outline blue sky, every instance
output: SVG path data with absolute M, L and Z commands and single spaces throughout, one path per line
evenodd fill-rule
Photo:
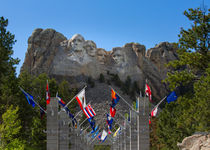
M 181 27 L 187 28 L 190 27 L 190 23 L 183 14 L 184 10 L 201 6 L 203 0 L 125 0 L 51 0 L 1 0 L 0 7 L 0 16 L 3 16 L 9 20 L 9 25 L 7 29 L 14 34 L 17 41 L 14 47 L 14 58 L 18 57 L 21 61 L 17 68 L 17 75 L 24 60 L 27 49 L 27 42 L 28 38 L 36 28 L 52 28 L 61 33 L 69 39 L 76 33 L 83 35 L 86 40 L 93 40 L 96 44 L 98 48 L 103 48 L 108 51 L 115 47 L 122 46 L 130 42 L 137 42 L 144 45 L 148 49 L 163 41 L 176 42 L 178 41 L 178 36 Z M 205 0 L 205 5 L 210 6 L 210 1 Z

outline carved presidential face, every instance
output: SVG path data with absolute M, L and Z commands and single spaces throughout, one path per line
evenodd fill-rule
M 114 60 L 116 64 L 120 64 L 125 62 L 125 54 L 124 53 L 121 49 L 117 48 L 119 49 L 114 49 L 111 55 Z
M 97 59 L 99 60 L 100 64 L 104 64 L 105 62 L 105 58 L 106 60 L 107 55 L 106 51 L 102 49 L 98 49 L 97 54 Z
M 86 41 L 85 42 L 84 48 L 86 49 L 86 50 L 89 56 L 94 57 L 96 54 L 97 49 L 96 48 L 96 44 L 92 41 L 88 41 L 90 40 Z
M 84 43 L 84 39 L 81 35 L 77 34 L 73 36 L 69 41 L 68 47 L 69 46 L 70 46 L 74 52 L 79 52 L 84 51 L 84 47 L 83 49 Z

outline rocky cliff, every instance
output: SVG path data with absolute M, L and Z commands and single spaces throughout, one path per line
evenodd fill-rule
M 209 150 L 210 148 L 210 134 L 208 133 L 198 133 L 200 134 L 195 134 L 191 136 L 184 138 L 185 139 L 181 142 L 183 143 L 178 143 L 177 146 L 178 146 L 180 150 Z
M 36 29 L 28 39 L 28 47 L 24 63 L 21 69 L 21 73 L 24 69 L 34 75 L 37 75 L 41 73 L 47 73 L 49 76 L 61 79 L 61 77 L 73 82 L 74 80 L 74 84 L 84 84 L 85 79 L 88 77 L 95 79 L 99 78 L 100 73 L 104 74 L 106 79 L 107 72 L 118 75 L 123 82 L 129 75 L 133 81 L 137 81 L 141 89 L 144 89 L 145 79 L 147 78 L 153 92 L 153 96 L 160 100 L 167 92 L 166 88 L 160 81 L 166 77 L 166 71 L 164 64 L 172 60 L 177 59 L 176 51 L 172 44 L 165 42 L 159 44 L 153 48 L 146 51 L 145 46 L 137 43 L 128 43 L 121 47 L 114 47 L 111 51 L 107 51 L 101 48 L 97 48 L 96 44 L 90 40 L 86 40 L 81 35 L 77 34 L 72 37 L 68 40 L 66 37 L 52 29 Z

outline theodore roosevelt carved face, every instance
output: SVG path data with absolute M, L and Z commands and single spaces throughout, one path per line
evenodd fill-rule
M 106 51 L 103 49 L 99 48 L 97 52 L 97 58 L 100 63 L 100 64 L 104 64 L 105 62 L 105 58 L 106 60 L 107 55 Z

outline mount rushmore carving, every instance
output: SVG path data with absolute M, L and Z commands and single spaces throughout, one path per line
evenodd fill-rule
M 137 43 L 130 43 L 126 44 L 122 47 L 114 47 L 111 51 L 107 51 L 101 48 L 97 48 L 96 44 L 90 40 L 85 40 L 81 35 L 77 34 L 73 36 L 68 40 L 66 37 L 52 29 L 35 29 L 31 35 L 28 40 L 28 47 L 24 62 L 21 71 L 25 70 L 34 75 L 37 75 L 41 73 L 46 73 L 50 76 L 54 77 L 59 76 L 75 78 L 79 76 L 84 76 L 88 77 L 90 76 L 94 79 L 98 79 L 100 73 L 107 74 L 107 71 L 114 74 L 118 74 L 121 80 L 125 80 L 129 75 L 133 81 L 137 81 L 139 85 L 143 90 L 144 86 L 145 80 L 147 78 L 153 90 L 153 94 L 156 98 L 160 98 L 164 96 L 167 92 L 166 88 L 160 81 L 166 77 L 167 70 L 163 64 L 170 62 L 169 61 L 177 59 L 176 51 L 172 44 L 165 42 L 158 44 L 157 46 L 146 51 L 145 46 Z

